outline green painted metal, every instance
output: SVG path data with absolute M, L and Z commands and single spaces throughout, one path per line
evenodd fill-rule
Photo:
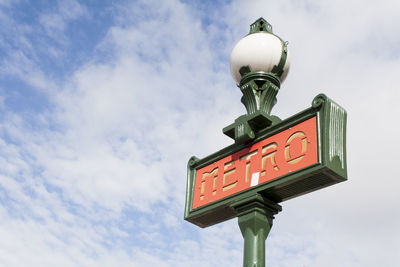
M 243 77 L 240 84 L 240 88 L 243 94 L 242 101 L 246 108 L 247 114 L 241 116 L 232 124 L 223 129 L 223 133 L 234 139 L 236 143 L 245 143 L 254 139 L 256 133 L 281 121 L 278 117 L 269 115 L 276 102 L 276 96 L 279 90 L 280 83 L 279 78 L 272 74 L 261 72 L 251 72 L 246 74 Z
M 242 234 L 244 238 L 244 248 L 243 267 L 265 267 L 265 241 L 269 233 L 273 223 L 274 215 L 275 215 L 282 210 L 281 206 L 267 199 L 259 194 L 254 194 L 253 196 L 239 200 L 231 204 L 231 207 L 238 213 L 238 223 Z
M 282 46 L 282 54 L 279 62 L 277 66 L 276 64 L 271 71 L 271 72 L 279 77 L 281 77 L 283 73 L 283 71 L 287 58 L 288 52 L 287 48 L 288 42 L 283 41 L 281 38 L 280 38 Z
M 256 20 L 253 24 L 250 25 L 250 30 L 249 34 L 255 33 L 258 32 L 265 32 L 272 33 L 272 25 L 265 20 L 264 18 L 260 17 L 260 18 Z
M 250 143 L 236 143 L 206 157 L 201 159 L 192 156 L 188 163 L 188 170 L 187 189 L 185 211 L 185 219 L 201 227 L 206 227 L 236 217 L 237 213 L 230 205 L 234 202 L 244 197 L 248 197 L 258 193 L 277 203 L 341 182 L 347 180 L 346 145 L 346 111 L 333 101 L 321 93 L 313 99 L 311 107 L 271 126 L 265 129 L 255 132 L 255 137 Z M 193 203 L 193 194 L 196 172 L 196 170 L 201 168 L 242 149 L 266 138 L 291 127 L 314 116 L 317 118 L 317 134 L 318 162 L 311 166 L 291 173 L 271 181 L 251 188 L 232 196 L 227 197 L 196 209 L 192 209 Z

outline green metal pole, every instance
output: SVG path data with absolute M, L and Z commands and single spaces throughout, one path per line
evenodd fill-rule
M 254 196 L 236 202 L 231 206 L 238 212 L 238 223 L 244 238 L 244 254 L 243 267 L 265 267 L 265 241 L 270 231 L 274 217 L 274 215 L 281 211 L 281 206 L 265 198 L 259 194 L 255 194 Z

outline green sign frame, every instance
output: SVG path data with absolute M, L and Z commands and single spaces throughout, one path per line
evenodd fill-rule
M 238 216 L 238 212 L 234 203 L 239 203 L 245 199 L 250 198 L 255 195 L 260 195 L 269 200 L 278 203 L 347 180 L 346 139 L 346 133 L 347 113 L 343 108 L 322 93 L 313 99 L 311 107 L 271 126 L 257 133 L 256 138 L 247 143 L 236 143 L 206 157 L 201 159 L 192 156 L 188 162 L 187 185 L 184 219 L 202 228 L 213 225 Z M 193 209 L 193 200 L 196 174 L 197 170 L 229 155 L 298 124 L 315 116 L 317 123 L 317 147 L 318 159 L 316 163 L 302 169 L 298 170 L 232 195 L 197 208 Z

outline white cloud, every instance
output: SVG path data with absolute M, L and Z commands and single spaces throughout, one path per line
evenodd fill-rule
M 11 251 L 16 247 L 22 247 L 28 236 L 31 242 L 22 258 L 14 258 L 8 253 L 0 254 L 0 259 L 6 266 L 23 266 L 29 261 L 31 265 L 88 266 L 101 264 L 105 266 L 125 265 L 148 266 L 162 261 L 161 255 L 167 259 L 165 266 L 178 265 L 174 255 L 160 252 L 158 247 L 172 246 L 173 251 L 184 252 L 184 244 L 199 244 L 189 236 L 184 237 L 176 230 L 176 240 L 167 240 L 161 229 L 177 229 L 185 225 L 181 220 L 184 200 L 186 162 L 190 155 L 186 148 L 194 147 L 193 141 L 184 137 L 188 135 L 198 138 L 202 135 L 198 125 L 207 125 L 213 111 L 213 105 L 224 103 L 225 99 L 212 99 L 216 90 L 212 85 L 225 83 L 215 79 L 208 69 L 212 58 L 204 33 L 197 21 L 196 35 L 185 26 L 193 19 L 185 12 L 192 12 L 179 3 L 172 1 L 172 7 L 166 6 L 158 12 L 172 12 L 171 18 L 163 23 L 153 19 L 154 29 L 145 24 L 138 28 L 134 25 L 114 26 L 101 47 L 103 53 L 113 52 L 111 62 L 99 63 L 95 60 L 88 63 L 75 73 L 72 79 L 65 84 L 52 87 L 46 91 L 55 108 L 49 113 L 32 115 L 39 127 L 31 128 L 31 124 L 17 115 L 9 114 L 1 125 L 2 136 L 12 136 L 14 145 L 5 141 L 1 156 L 10 170 L 2 175 L 2 187 L 8 194 L 8 198 L 24 217 L 10 217 L 11 211 L 4 211 L 2 229 L 7 229 L 10 234 L 5 236 L 4 251 Z M 166 214 L 158 216 L 151 211 L 156 204 L 173 202 Z M 207 127 L 208 147 L 214 144 L 214 129 L 221 126 L 211 122 Z M 134 214 L 141 211 L 136 217 L 127 217 L 123 227 L 119 221 L 125 210 L 133 210 Z M 141 246 L 140 239 L 146 240 L 158 253 L 154 255 Z M 196 260 L 212 266 L 202 258 L 204 253 L 199 253 Z M 161 218 L 158 222 L 144 218 L 148 216 Z M 192 257 L 186 252 L 184 260 L 193 262 Z M 44 85 L 54 82 L 41 76 Z M 15 71 L 21 71 L 18 67 L 26 64 L 15 64 Z M 113 231 L 107 230 L 109 224 L 114 225 Z M 202 95 L 206 97 L 204 101 L 198 101 Z M 205 109 L 206 116 L 198 116 Z M 202 153 L 210 152 L 204 147 Z M 221 118 L 232 111 L 226 111 Z M 132 244 L 133 252 L 127 244 Z M 222 247 L 228 245 L 225 240 Z M 45 257 L 49 253 L 54 256 Z M 218 108 L 223 110 L 225 105 Z
M 276 216 L 275 223 L 267 242 L 267 264 L 273 266 L 395 266 L 398 245 L 394 239 L 400 218 L 398 214 L 396 162 L 398 126 L 387 127 L 399 112 L 398 107 L 399 94 L 396 88 L 398 57 L 392 57 L 399 40 L 397 35 L 390 36 L 397 28 L 397 2 L 375 4 L 358 1 L 342 2 L 272 2 L 256 1 L 227 3 L 219 10 L 206 14 L 188 4 L 172 1 L 144 1 L 117 5 L 114 23 L 97 48 L 96 57 L 75 71 L 62 82 L 50 79 L 26 51 L 36 51 L 27 37 L 17 42 L 22 48 L 10 57 L 7 71 L 46 93 L 53 106 L 42 113 L 25 116 L 4 112 L 0 124 L 0 209 L 0 266 L 156 266 L 229 266 L 241 264 L 243 242 L 236 219 L 204 230 L 182 221 L 185 189 L 186 162 L 192 153 L 202 157 L 230 143 L 220 130 L 245 111 L 239 102 L 241 94 L 230 77 L 227 59 L 232 45 L 247 33 L 249 24 L 262 15 L 273 25 L 276 33 L 289 41 L 292 52 L 292 69 L 278 96 L 278 106 L 272 111 L 284 118 L 309 106 L 313 97 L 322 91 L 349 110 L 348 145 L 349 181 L 284 203 L 282 213 Z M 69 22 L 88 15 L 89 11 L 80 3 L 63 1 L 54 14 L 44 13 L 41 20 L 48 34 L 70 43 L 64 32 Z M 211 21 L 210 25 L 200 20 L 205 17 Z M 36 29 L 27 27 L 25 33 Z

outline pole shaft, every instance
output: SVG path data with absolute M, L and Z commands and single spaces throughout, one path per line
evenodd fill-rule
M 265 267 L 265 241 L 270 231 L 274 217 L 274 215 L 281 211 L 281 206 L 265 198 L 258 194 L 256 195 L 239 201 L 231 206 L 238 212 L 238 223 L 244 239 L 244 252 L 243 267 Z
M 269 232 L 271 227 L 266 216 L 262 212 L 256 211 L 251 212 L 238 217 L 238 221 L 242 234 L 244 238 L 244 267 L 265 267 L 265 241 Z

